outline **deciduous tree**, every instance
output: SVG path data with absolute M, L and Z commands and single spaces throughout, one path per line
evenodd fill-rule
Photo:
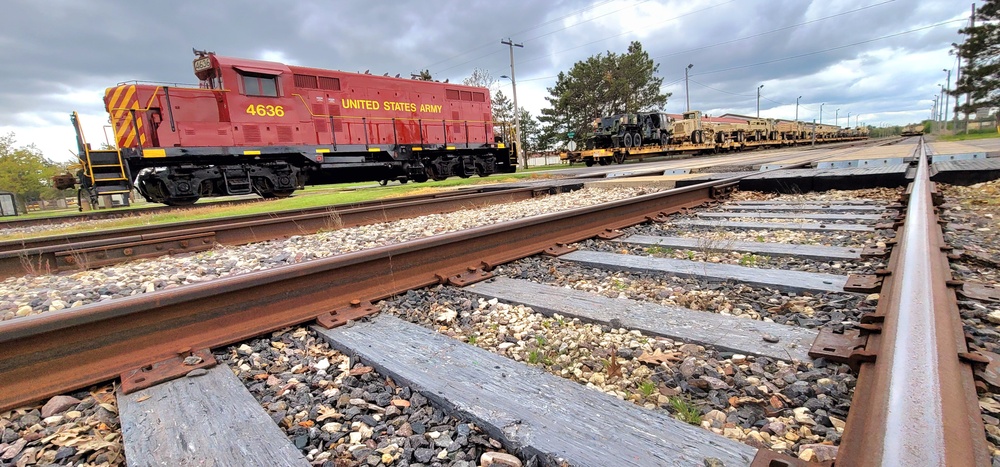
M 10 133 L 0 137 L 0 190 L 16 193 L 22 207 L 25 202 L 38 200 L 44 196 L 50 198 L 55 194 L 52 185 L 51 178 L 60 171 L 60 167 L 55 163 L 44 158 L 40 150 L 33 145 L 17 147 L 14 133 Z

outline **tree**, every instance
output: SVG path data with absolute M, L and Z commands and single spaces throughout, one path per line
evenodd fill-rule
M 483 69 L 476 67 L 473 71 L 471 75 L 463 80 L 463 84 L 470 86 L 474 86 L 490 88 L 496 83 L 496 79 L 491 74 L 488 70 Z
M 549 145 L 547 141 L 542 138 L 543 134 L 542 128 L 538 120 L 534 118 L 526 109 L 522 107 L 520 117 L 520 124 L 522 136 L 522 143 L 525 153 L 532 152 L 537 152 L 546 149 Z
M 498 90 L 494 94 L 492 100 L 492 116 L 494 123 L 494 133 L 502 136 L 504 142 L 509 144 L 515 140 L 514 135 L 514 122 L 513 103 L 502 91 Z
M 54 195 L 51 180 L 60 170 L 59 166 L 43 157 L 39 149 L 33 145 L 19 147 L 15 147 L 15 136 L 12 132 L 0 137 L 0 190 L 8 191 L 16 194 L 22 206 L 28 201 L 40 200 L 43 195 L 50 197 Z
M 968 36 L 962 44 L 952 44 L 964 63 L 954 89 L 949 93 L 956 98 L 955 110 L 969 115 L 975 113 L 977 108 L 1000 106 L 1000 0 L 987 0 L 975 11 L 974 22 L 975 26 L 969 26 L 959 30 L 959 33 Z M 969 102 L 960 105 L 958 97 L 965 94 L 969 95 Z
M 609 51 L 576 63 L 568 73 L 559 72 L 555 86 L 548 88 L 550 96 L 546 97 L 550 107 L 542 109 L 541 121 L 544 126 L 542 140 L 565 141 L 569 132 L 575 133 L 574 139 L 579 142 L 586 141 L 593 133 L 593 121 L 600 117 L 623 113 L 632 113 L 645 110 L 661 110 L 666 104 L 669 94 L 661 92 L 662 78 L 655 77 L 658 67 L 644 50 L 638 41 L 633 41 L 625 54 L 617 54 Z

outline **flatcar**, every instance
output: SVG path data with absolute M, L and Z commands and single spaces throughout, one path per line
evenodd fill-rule
M 205 197 L 256 193 L 265 198 L 289 196 L 303 185 L 353 181 L 422 181 L 514 172 L 517 164 L 515 150 L 497 137 L 502 131 L 494 131 L 489 90 L 480 87 L 287 65 L 275 62 L 222 57 L 210 52 L 195 51 L 194 72 L 200 82 L 198 87 L 124 82 L 106 90 L 104 100 L 118 147 L 111 150 L 94 150 L 85 141 L 77 115 L 73 116 L 82 168 L 77 174 L 83 191 L 95 201 L 99 195 L 130 192 L 134 188 L 150 202 L 184 206 Z

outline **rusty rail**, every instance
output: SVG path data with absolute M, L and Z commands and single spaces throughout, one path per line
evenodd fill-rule
M 495 265 L 540 253 L 564 243 L 574 242 L 702 204 L 726 192 L 735 183 L 732 179 L 635 197 L 630 199 L 467 230 L 198 284 L 7 321 L 0 323 L 0 383 L 0 410 L 6 410 L 42 398 L 109 379 L 186 352 L 212 348 L 250 338 L 280 328 L 317 319 L 326 323 L 366 302 L 441 282 L 463 283 L 486 277 Z
M 764 450 L 759 451 L 753 466 L 809 466 L 813 465 L 858 466 L 990 466 L 990 453 L 979 407 L 973 365 L 990 363 L 990 357 L 968 350 L 954 287 L 962 284 L 952 280 L 947 254 L 951 250 L 944 241 L 935 206 L 942 198 L 929 178 L 929 166 L 926 148 L 922 138 L 916 151 L 917 171 L 903 201 L 905 212 L 896 223 L 896 234 L 886 268 L 870 278 L 881 295 L 875 312 L 863 316 L 858 330 L 841 334 L 821 331 L 809 353 L 813 357 L 823 357 L 836 362 L 850 364 L 859 375 L 836 461 L 814 464 Z
M 944 241 L 934 205 L 935 188 L 930 179 L 925 144 L 921 141 L 918 150 L 919 163 L 915 179 L 908 189 L 904 224 L 897 232 L 897 244 L 892 251 L 876 312 L 861 319 L 869 335 L 865 347 L 851 355 L 860 365 L 859 377 L 836 463 L 843 466 L 912 465 L 968 466 L 990 464 L 989 452 L 979 408 L 972 368 L 953 285 Z
M 541 193 L 551 193 L 557 190 L 580 188 L 582 184 L 573 185 L 524 187 L 500 190 L 481 190 L 418 196 L 323 207 L 184 222 L 127 229 L 119 229 L 0 242 L 0 278 L 22 275 L 29 269 L 36 271 L 76 270 L 100 267 L 130 260 L 160 256 L 170 253 L 194 252 L 209 249 L 219 244 L 238 245 L 297 235 L 311 234 L 320 230 L 366 225 L 492 204 L 515 202 L 531 198 Z

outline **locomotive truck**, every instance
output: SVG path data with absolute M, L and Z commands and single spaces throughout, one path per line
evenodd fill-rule
M 511 172 L 516 170 L 516 152 L 495 136 L 489 90 L 479 87 L 294 66 L 274 62 L 222 57 L 211 52 L 195 51 L 194 72 L 200 82 L 197 87 L 180 87 L 126 82 L 106 89 L 104 101 L 115 136 L 116 150 L 93 150 L 86 141 L 75 113 L 73 117 L 82 169 L 77 173 L 82 192 L 95 202 L 100 195 L 130 192 L 134 187 L 147 201 L 172 205 L 189 205 L 204 197 L 255 193 L 265 198 L 286 197 L 305 185 L 351 181 L 423 181 Z

